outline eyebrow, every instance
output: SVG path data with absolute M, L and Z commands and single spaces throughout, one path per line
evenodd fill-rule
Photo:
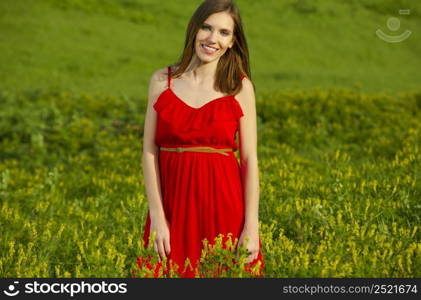
M 228 33 L 232 33 L 232 31 L 228 29 L 224 28 L 221 28 L 221 30 L 224 30 L 230 32 Z M 211 27 L 213 26 L 209 24 L 204 22 L 203 25 L 206 25 Z

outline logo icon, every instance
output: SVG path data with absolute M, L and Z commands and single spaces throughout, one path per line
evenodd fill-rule
M 14 281 L 14 284 L 12 284 L 8 286 L 8 290 L 4 290 L 4 293 L 8 296 L 15 296 L 19 294 L 19 290 L 15 290 L 16 287 L 14 286 L 16 285 L 20 282 L 18 281 Z
M 410 30 L 406 30 L 401 34 L 396 36 L 394 35 L 389 35 L 385 33 L 380 29 L 377 29 L 376 33 L 378 37 L 387 42 L 392 43 L 397 43 L 402 41 L 406 39 L 410 36 L 412 32 Z M 391 31 L 395 31 L 399 30 L 400 26 L 400 21 L 398 18 L 394 17 L 390 17 L 387 21 L 387 26 Z M 403 10 L 399 10 L 399 14 L 404 15 L 409 15 L 411 10 L 407 9 L 401 9 Z

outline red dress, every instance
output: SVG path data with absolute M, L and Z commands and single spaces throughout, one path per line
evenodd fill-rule
M 240 166 L 233 152 L 228 152 L 227 156 L 213 152 L 175 152 L 160 150 L 159 155 L 159 169 L 160 173 L 162 198 L 165 215 L 169 224 L 171 253 L 167 258 L 174 260 L 183 270 L 186 257 L 195 269 L 200 258 L 203 245 L 202 240 L 206 238 L 211 243 L 221 232 L 226 237 L 228 233 L 232 233 L 232 239 L 239 238 L 243 228 L 245 217 L 245 201 Z M 177 96 L 171 89 L 171 79 L 168 75 L 168 88 L 161 93 L 153 107 L 157 113 L 157 124 L 155 142 L 157 146 L 167 147 L 209 146 L 217 148 L 232 148 L 235 152 L 238 148 L 235 140 L 239 125 L 239 119 L 243 116 L 243 112 L 239 104 L 233 95 L 224 96 L 210 101 L 198 108 L 190 106 Z M 150 216 L 148 212 L 142 240 L 147 248 L 150 231 Z M 261 274 L 263 274 L 264 263 L 262 254 L 260 250 L 258 257 L 248 266 L 253 267 L 259 260 L 261 263 Z M 195 277 L 195 272 L 188 268 L 179 274 L 183 277 Z M 138 266 L 145 262 L 145 258 L 139 257 L 137 262 Z

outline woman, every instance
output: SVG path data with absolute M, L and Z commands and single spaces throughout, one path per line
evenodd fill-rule
M 164 258 L 171 259 L 181 268 L 180 273 L 181 277 L 194 277 L 204 238 L 211 242 L 220 234 L 224 234 L 224 242 L 231 232 L 233 240 L 238 237 L 238 245 L 246 248 L 250 252 L 246 262 L 253 266 L 259 262 L 262 271 L 264 266 L 258 227 L 259 183 L 258 174 L 255 96 L 250 74 L 248 50 L 238 9 L 231 0 L 208 0 L 201 4 L 192 17 L 187 29 L 184 51 L 179 61 L 173 66 L 156 71 L 151 77 L 144 131 L 143 162 L 145 185 L 149 206 L 143 239 L 147 248 L 150 233 L 155 232 L 154 247 L 161 263 Z M 237 149 L 235 137 L 239 131 L 241 168 L 234 154 Z M 183 268 L 188 257 L 192 268 Z M 138 258 L 138 265 L 144 264 L 144 258 Z

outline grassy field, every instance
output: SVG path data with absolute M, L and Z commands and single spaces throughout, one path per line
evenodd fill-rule
M 421 277 L 421 90 L 419 86 L 420 52 L 419 31 L 421 6 L 413 1 L 265 1 L 262 5 L 252 1 L 238 0 L 249 39 L 253 76 L 257 89 L 258 150 L 260 178 L 260 230 L 267 277 Z M 162 3 L 149 0 L 89 1 L 52 0 L 38 1 L 0 1 L 0 210 L 0 227 L 5 229 L 0 237 L 0 277 L 130 277 L 136 269 L 136 257 L 152 252 L 140 246 L 147 208 L 142 172 L 141 153 L 147 86 L 151 72 L 175 61 L 180 53 L 186 24 L 198 1 L 169 1 Z M 387 32 L 386 21 L 391 16 L 400 17 L 402 28 L 414 31 L 407 41 L 394 44 L 383 42 L 374 33 L 378 27 Z M 247 277 L 239 268 L 222 276 Z M 410 16 L 399 16 L 398 9 L 411 8 Z
M 387 96 L 369 96 L 346 90 L 320 91 L 270 94 L 258 99 L 259 162 L 261 183 L 260 212 L 262 243 L 268 277 L 419 277 L 421 268 L 420 216 L 421 178 L 421 94 L 408 94 L 399 98 Z M 63 277 L 127 277 L 134 268 L 137 255 L 144 254 L 140 241 L 147 210 L 140 155 L 144 104 L 129 98 L 101 95 L 45 94 L 39 93 L 11 94 L 1 93 L 0 100 L 8 109 L 0 111 L 0 158 L 0 204 L 1 227 L 7 229 L 1 237 L 0 273 L 2 277 Z M 237 271 L 232 277 L 245 276 Z

